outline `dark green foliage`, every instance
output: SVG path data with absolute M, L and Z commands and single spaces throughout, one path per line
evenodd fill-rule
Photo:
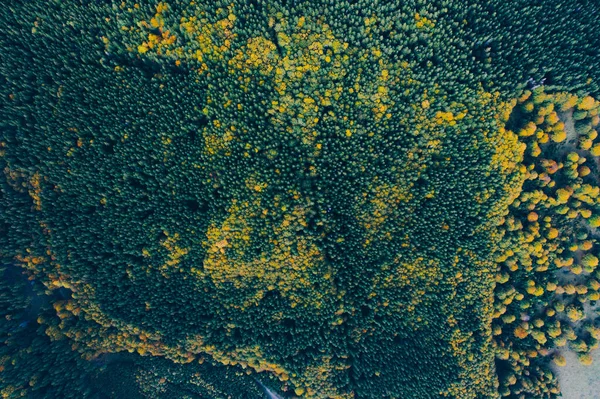
M 193 364 L 183 365 L 175 364 L 163 358 L 153 357 L 143 357 L 133 354 L 107 354 L 93 361 L 94 365 L 100 369 L 94 373 L 91 384 L 102 395 L 109 398 L 130 398 L 135 399 L 150 398 L 171 399 L 175 398 L 256 399 L 263 399 L 263 393 L 260 387 L 253 379 L 233 368 L 228 370 L 223 366 L 213 366 L 209 364 Z
M 41 333 L 37 339 L 76 348 L 65 360 L 83 363 L 79 351 L 91 360 L 107 352 L 136 351 L 143 356 L 129 363 L 109 364 L 92 380 L 114 382 L 109 395 L 128 395 L 128 386 L 115 379 L 115 373 L 142 379 L 140 395 L 170 398 L 212 394 L 190 382 L 197 371 L 215 389 L 235 397 L 256 397 L 258 392 L 240 372 L 273 378 L 268 385 L 293 396 L 351 398 L 492 398 L 498 396 L 491 328 L 495 265 L 492 256 L 501 238 L 495 229 L 521 187 L 519 142 L 503 130 L 506 100 L 520 94 L 530 77 L 567 90 L 597 93 L 598 56 L 597 15 L 593 2 L 564 5 L 564 13 L 552 12 L 561 2 L 442 1 L 342 2 L 237 1 L 231 2 L 125 2 L 59 1 L 15 3 L 0 10 L 0 134 L 1 168 L 5 170 L 0 201 L 4 257 L 19 264 L 45 286 L 54 306 L 42 323 L 61 340 L 53 341 Z
M 70 343 L 65 340 L 53 340 L 45 334 L 45 326 L 38 323 L 37 317 L 47 313 L 47 298 L 37 295 L 33 290 L 32 286 L 21 274 L 20 268 L 9 265 L 1 267 L 0 296 L 2 315 L 0 322 L 0 387 L 3 396 L 10 398 L 96 398 L 91 393 L 87 374 L 91 368 L 78 352 L 72 350 Z
M 35 281 L 28 282 L 18 267 L 10 265 L 2 268 L 3 277 L 0 281 L 0 299 L 3 311 L 0 321 L 0 385 L 2 394 L 9 398 L 107 398 L 196 398 L 225 399 L 240 398 L 253 399 L 262 398 L 262 391 L 255 381 L 239 370 L 208 364 L 179 365 L 162 358 L 148 358 L 133 354 L 109 354 L 90 361 L 83 359 L 79 351 L 74 350 L 73 342 L 64 337 L 52 337 L 47 325 L 38 323 L 45 318 L 53 318 L 53 313 L 48 308 L 48 304 L 52 299 L 34 291 Z

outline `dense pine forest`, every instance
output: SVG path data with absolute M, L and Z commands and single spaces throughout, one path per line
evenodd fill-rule
M 264 398 L 411 399 L 558 398 L 562 390 L 555 369 L 565 365 L 564 351 L 574 351 L 582 364 L 590 364 L 600 339 L 600 231 L 600 5 L 594 0 L 232 0 L 226 1 L 4 0 L 0 12 L 0 357 L 0 393 L 3 398 Z

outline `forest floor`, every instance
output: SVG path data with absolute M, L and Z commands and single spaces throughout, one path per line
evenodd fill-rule
M 571 351 L 566 350 L 561 352 L 567 362 L 566 366 L 562 367 L 552 366 L 554 372 L 558 375 L 558 379 L 561 387 L 562 395 L 563 399 L 597 399 L 600 391 L 600 353 L 597 351 L 592 352 L 593 362 L 590 366 L 583 365 L 579 362 L 575 353 Z

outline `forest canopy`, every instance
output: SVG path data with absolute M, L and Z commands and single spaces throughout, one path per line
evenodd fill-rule
M 0 236 L 3 278 L 0 293 L 0 393 L 5 397 L 260 398 L 266 388 L 284 397 L 329 398 L 557 398 L 561 391 L 549 363 L 562 364 L 561 347 L 569 347 L 587 364 L 600 336 L 593 308 L 600 295 L 597 229 L 600 225 L 598 156 L 600 46 L 598 5 L 592 0 L 334 1 L 49 1 L 10 2 L 0 10 Z

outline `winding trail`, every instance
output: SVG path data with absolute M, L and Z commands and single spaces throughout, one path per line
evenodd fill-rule
M 261 382 L 257 379 L 255 377 L 255 380 L 260 387 L 262 388 L 266 395 L 267 399 L 283 399 L 283 398 L 274 392 L 272 391 Z

